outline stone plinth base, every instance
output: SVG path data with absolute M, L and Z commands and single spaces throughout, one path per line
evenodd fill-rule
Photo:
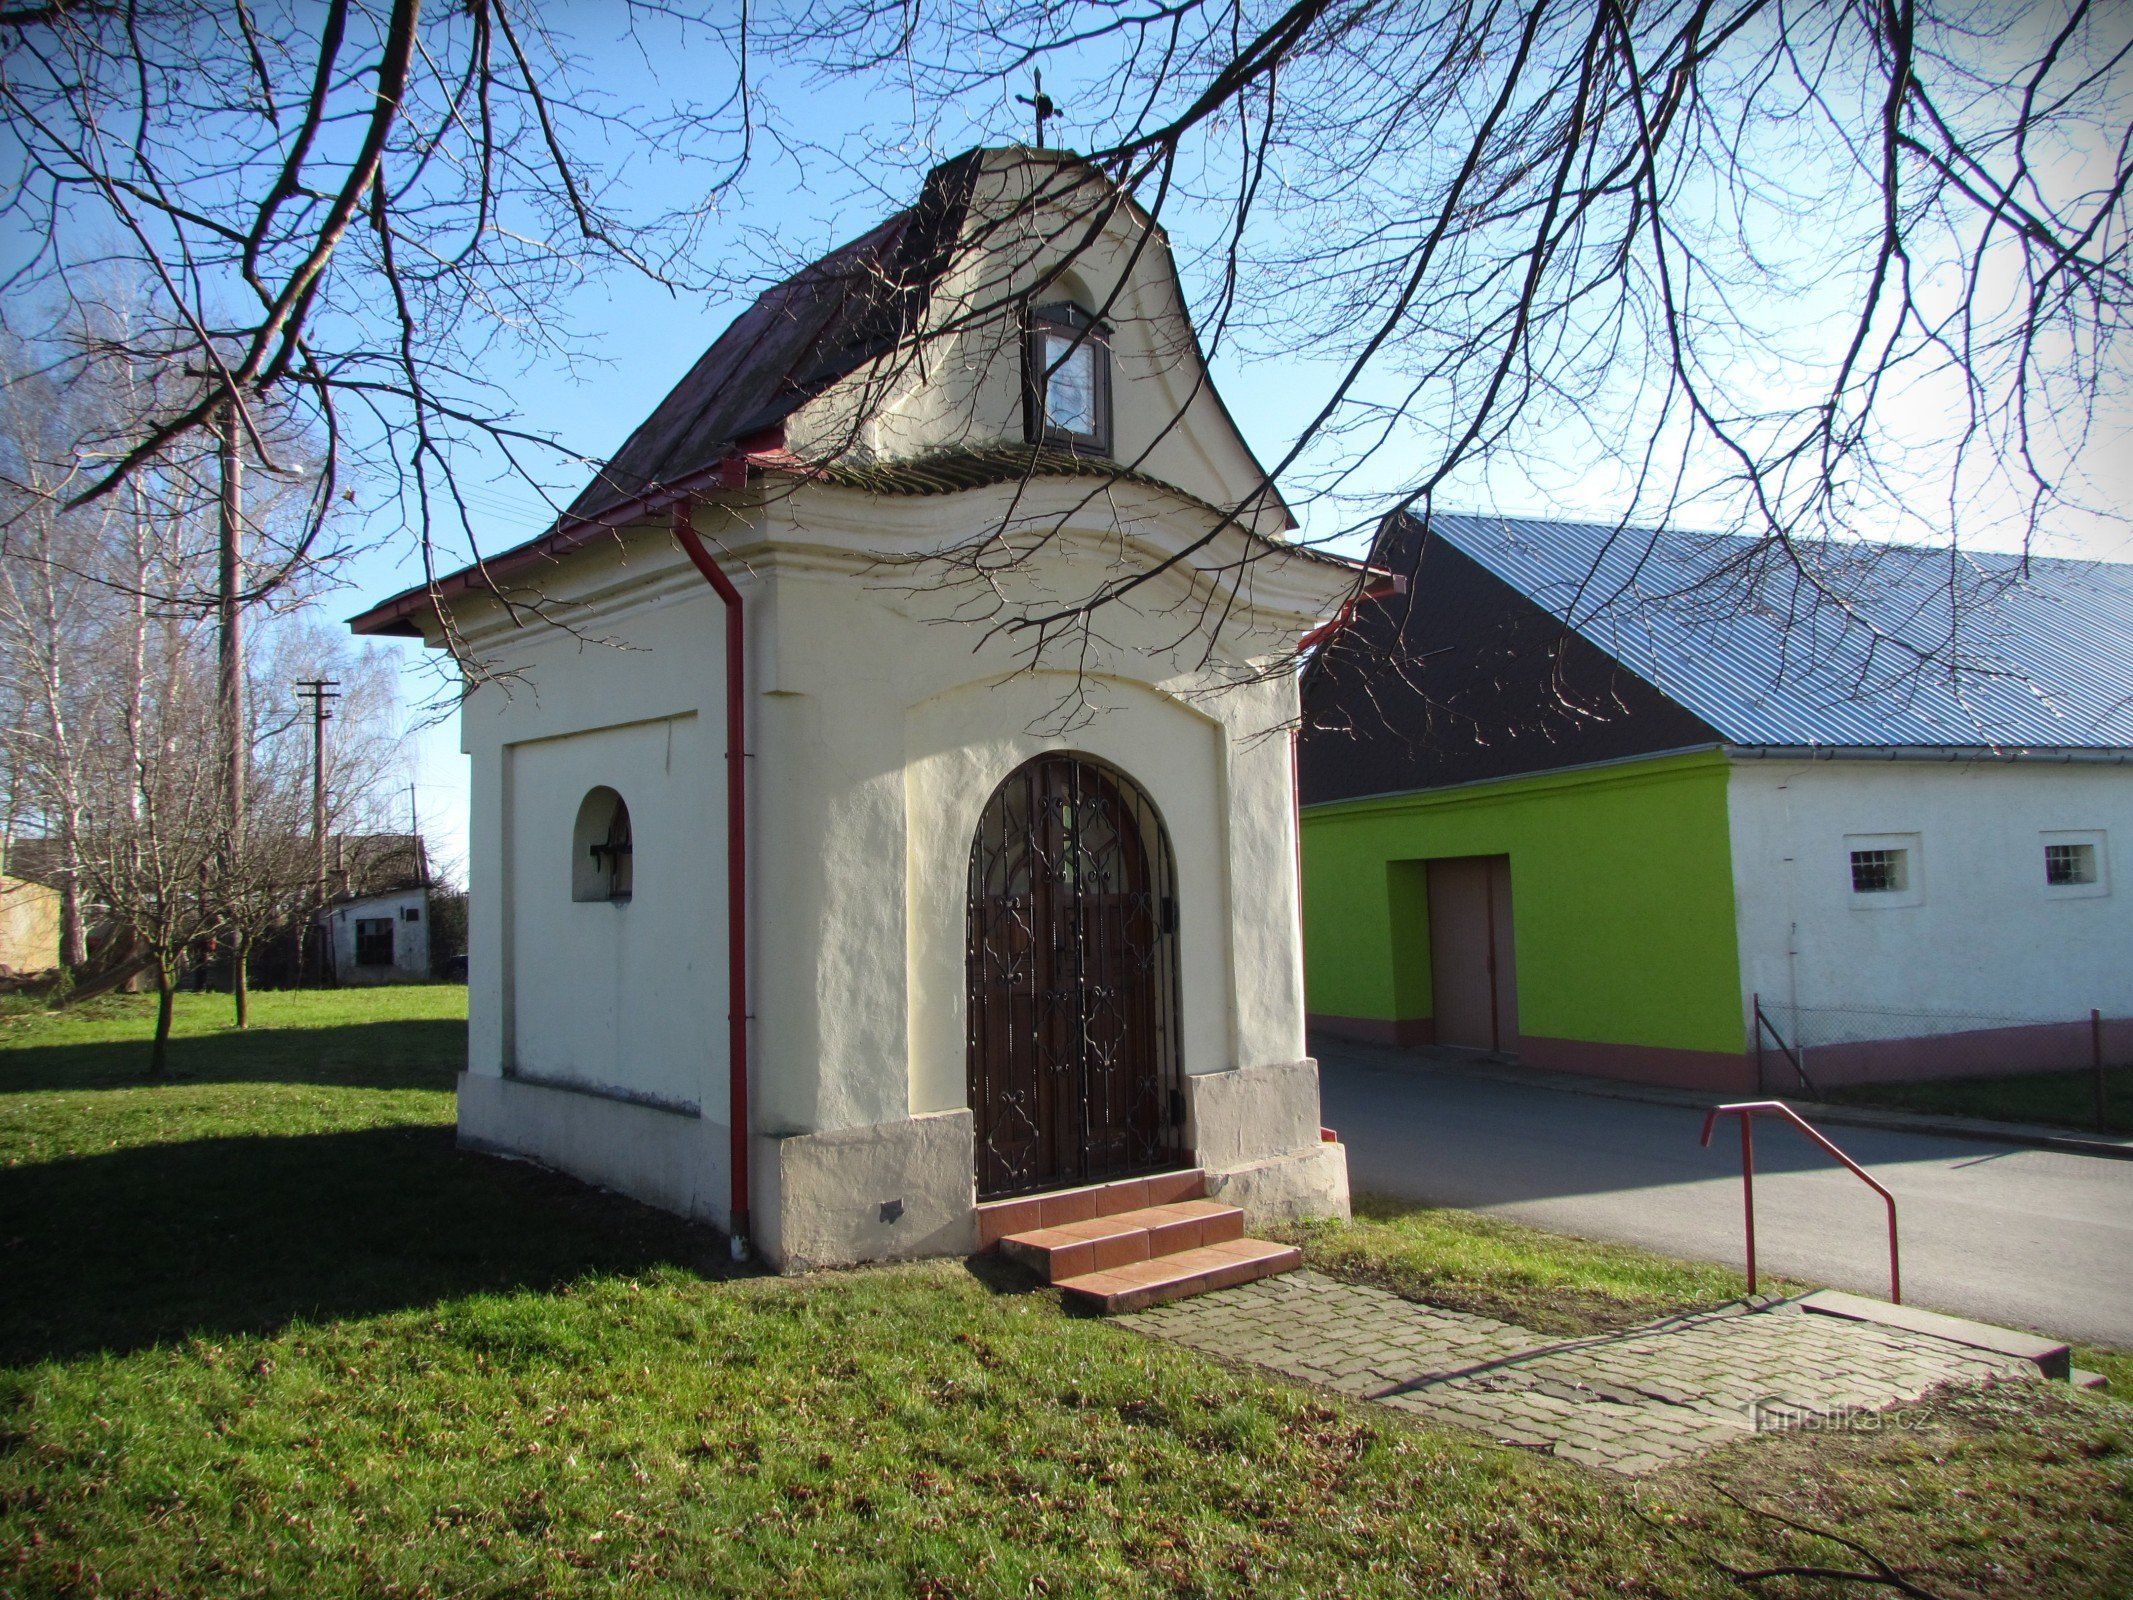
M 1350 1201 L 1345 1152 L 1340 1145 L 1321 1142 L 1317 1062 L 1309 1060 L 1191 1076 L 1186 1079 L 1188 1134 L 1197 1161 L 1208 1177 L 1208 1196 L 1244 1210 L 1248 1226 L 1298 1218 L 1349 1216 Z
M 727 1222 L 727 1129 L 689 1111 L 629 1099 L 597 1090 L 465 1071 L 458 1078 L 458 1143 L 465 1149 L 526 1159 L 671 1212 L 725 1226 Z
M 758 1139 L 754 1188 L 759 1210 L 753 1221 L 757 1247 L 765 1259 L 787 1272 L 881 1260 L 971 1253 L 977 1249 L 973 1116 L 968 1110 L 954 1110 L 856 1129 Z

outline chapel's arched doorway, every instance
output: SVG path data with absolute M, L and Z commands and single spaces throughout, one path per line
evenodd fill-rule
M 967 978 L 969 1096 L 976 1123 L 977 1188 L 981 1199 L 1085 1183 L 1176 1165 L 1180 1155 L 1176 872 L 1164 824 L 1145 794 L 1126 776 L 1085 756 L 1062 753 L 1037 757 L 1010 774 L 989 799 L 973 844 L 969 881 Z

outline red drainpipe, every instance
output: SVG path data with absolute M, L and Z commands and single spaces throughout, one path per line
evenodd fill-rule
M 1292 829 L 1297 911 L 1299 922 L 1299 945 L 1303 919 L 1303 867 L 1301 829 L 1300 748 L 1300 728 L 1291 727 L 1288 740 L 1291 768 Z
M 729 1023 L 730 1239 L 736 1260 L 745 1256 L 750 1239 L 748 1015 L 747 962 L 745 760 L 744 636 L 742 596 L 697 535 L 692 520 L 694 501 L 685 498 L 673 507 L 672 524 L 675 539 L 724 604 L 726 672 L 727 882 Z

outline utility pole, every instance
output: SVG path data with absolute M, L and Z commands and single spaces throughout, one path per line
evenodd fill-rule
M 312 956 L 323 957 L 323 930 L 318 928 L 317 916 L 325 908 L 327 876 L 326 847 L 326 796 L 323 773 L 324 725 L 333 717 L 330 702 L 338 697 L 338 679 L 302 680 L 294 686 L 298 699 L 310 702 L 313 728 L 312 830 L 315 864 L 313 910 L 299 948 L 299 969 L 310 963 L 323 983 L 325 962 Z
M 237 882 L 243 871 L 247 793 L 248 743 L 245 715 L 245 666 L 242 628 L 243 488 L 237 405 L 233 397 L 222 404 L 217 413 L 219 472 L 218 517 L 218 708 L 223 749 L 229 881 L 233 894 L 241 891 Z M 232 930 L 232 991 L 238 1028 L 248 1025 L 248 1005 L 245 933 L 240 921 Z

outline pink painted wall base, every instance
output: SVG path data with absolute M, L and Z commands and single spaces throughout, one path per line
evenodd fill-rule
M 2092 1064 L 2091 1028 L 2086 1020 L 1843 1043 L 1810 1048 L 1805 1055 L 1806 1073 L 1816 1088 L 2083 1069 Z M 1620 1081 L 1727 1094 L 1758 1092 L 1793 1094 L 1804 1092 L 1787 1058 L 1773 1048 L 1765 1051 L 1760 1079 L 1754 1052 L 1729 1053 L 1523 1035 L 1508 1054 L 1523 1065 Z M 1384 1020 L 1312 1013 L 1309 1028 L 1328 1036 L 1402 1048 L 1429 1048 L 1435 1043 L 1431 1018 Z M 2133 1063 L 2133 1018 L 2106 1018 L 2101 1026 L 2106 1064 Z

